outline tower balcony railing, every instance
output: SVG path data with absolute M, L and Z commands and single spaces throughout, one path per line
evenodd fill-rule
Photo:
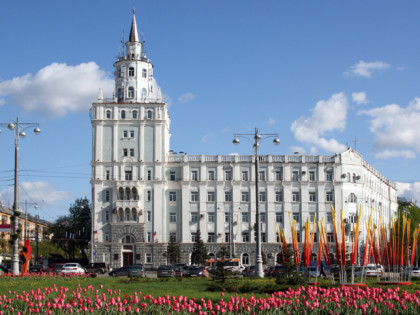
M 116 208 L 136 208 L 140 207 L 140 200 L 117 200 L 113 202 L 113 206 L 114 210 Z

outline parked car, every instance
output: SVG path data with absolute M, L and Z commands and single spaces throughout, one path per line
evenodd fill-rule
M 188 277 L 209 277 L 209 273 L 206 267 L 202 266 L 189 266 L 186 275 Z
M 176 272 L 174 266 L 162 265 L 160 267 L 159 265 L 157 272 L 157 276 L 158 278 L 165 277 L 175 277 Z
M 47 273 L 49 272 L 49 268 L 45 266 L 42 264 L 36 264 L 34 265 L 29 268 L 29 272 L 38 273 Z
M 113 270 L 109 272 L 109 276 L 117 277 L 118 276 L 124 276 L 135 277 L 133 276 L 140 277 L 146 277 L 146 271 L 143 266 L 142 264 L 135 264 L 133 265 L 128 265 L 117 269 L 113 269 Z
M 284 275 L 284 270 L 285 268 L 281 265 L 276 265 L 272 271 L 271 274 L 272 277 L 278 277 Z
M 68 263 L 64 264 L 60 272 L 64 274 L 66 274 L 77 273 L 82 274 L 86 273 L 86 270 L 78 263 Z
M 55 263 L 57 264 L 53 264 L 50 268 L 50 272 L 57 274 L 61 272 L 63 267 L 66 264 L 62 263 Z
M 411 275 L 411 277 L 420 277 L 420 267 L 409 267 L 405 269 L 403 269 L 405 270 L 401 273 L 405 276 Z
M 87 272 L 92 273 L 98 273 L 103 274 L 107 272 L 109 272 L 109 268 L 107 264 L 104 262 L 94 262 L 96 263 L 91 263 L 83 267 L 85 268 Z
M 256 266 L 254 265 L 250 266 L 248 266 L 242 271 L 242 275 L 245 277 L 254 277 L 256 274 Z
M 264 271 L 264 277 L 272 277 L 272 274 L 275 268 L 275 266 L 269 266 L 271 267 L 267 267 Z
M 373 264 L 368 264 L 365 268 L 365 275 L 368 277 L 372 276 L 372 277 L 376 276 L 380 276 L 382 273 L 381 269 L 378 268 L 377 265 Z

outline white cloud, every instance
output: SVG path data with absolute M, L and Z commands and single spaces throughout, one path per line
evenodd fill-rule
M 88 62 L 74 66 L 70 66 L 64 63 L 53 63 L 41 69 L 34 75 L 29 73 L 25 75 L 1 82 L 0 85 L 0 96 L 9 96 L 11 104 L 15 105 L 27 111 L 34 111 L 51 116 L 60 117 L 65 115 L 69 112 L 87 112 L 92 102 L 97 99 L 98 91 L 101 87 L 105 96 L 111 95 L 114 88 L 114 81 L 108 77 L 104 70 L 99 69 L 99 66 L 94 62 Z
M 391 66 L 387 63 L 380 61 L 370 62 L 366 62 L 362 60 L 350 67 L 350 69 L 344 74 L 348 75 L 352 75 L 369 78 L 375 71 L 382 70 L 390 67 Z
M 335 130 L 341 131 L 345 130 L 348 105 L 348 101 L 344 93 L 336 93 L 338 94 L 333 94 L 329 100 L 322 100 L 318 101 L 314 109 L 311 117 L 301 117 L 292 123 L 291 128 L 294 134 L 296 140 L 317 146 L 328 152 L 340 152 L 344 151 L 348 148 L 334 139 L 327 139 L 320 137 L 327 132 Z
M 399 197 L 404 197 L 411 201 L 413 201 L 417 203 L 417 205 L 420 200 L 420 182 L 409 183 L 397 182 L 396 181 L 396 185 L 398 192 L 399 193 L 397 193 Z
M 189 92 L 187 93 L 185 93 L 181 95 L 178 99 L 179 102 L 182 103 L 186 103 L 191 101 L 195 99 L 196 97 L 197 96 Z
M 204 143 L 208 141 L 211 138 L 215 137 L 217 135 L 213 132 L 209 133 L 205 135 L 201 138 L 201 142 L 205 142 Z
M 39 204 L 47 204 L 51 205 L 58 201 L 67 200 L 71 200 L 71 196 L 67 192 L 58 190 L 53 187 L 48 182 L 23 182 L 19 183 L 20 188 L 20 204 L 25 202 L 21 200 L 30 200 Z M 8 203 L 13 201 L 13 196 L 14 192 L 13 187 L 0 191 L 0 200 L 4 201 L 4 203 Z
M 398 157 L 402 157 L 407 159 L 414 158 L 415 158 L 415 154 L 413 151 L 407 150 L 400 151 L 396 150 L 385 150 L 375 154 L 375 158 L 382 159 L 393 158 Z
M 268 125 L 272 126 L 271 125 L 275 124 L 275 120 L 274 119 L 270 117 L 268 120 L 267 124 L 268 122 Z
M 354 92 L 356 93 L 352 93 L 352 100 L 357 104 L 367 104 L 368 102 L 367 97 L 365 92 Z
M 371 116 L 370 127 L 371 132 L 374 134 L 374 148 L 382 150 L 391 150 L 400 149 L 412 150 L 416 152 L 420 152 L 420 134 L 418 131 L 418 127 L 420 124 L 420 98 L 417 98 L 405 108 L 401 107 L 396 104 L 392 104 L 367 110 L 360 111 L 358 114 Z M 399 155 L 408 158 L 412 158 L 411 153 L 406 152 L 405 155 Z

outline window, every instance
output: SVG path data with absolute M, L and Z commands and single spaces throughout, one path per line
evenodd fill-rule
M 106 170 L 106 180 L 109 180 L 110 178 L 110 171 L 108 170 Z
M 170 232 L 170 239 L 174 241 L 175 243 L 177 241 L 177 237 L 176 232 Z
M 242 213 L 242 222 L 247 223 L 249 222 L 249 213 Z
M 106 117 L 107 119 L 111 119 L 111 112 L 112 111 L 108 110 L 106 112 Z
M 125 180 L 132 180 L 132 171 L 125 171 Z
M 265 231 L 264 233 L 263 231 L 261 234 L 261 242 L 267 242 L 266 235 Z
M 192 213 L 191 214 L 191 222 L 195 223 L 198 222 L 198 213 L 196 212 Z
M 332 170 L 328 170 L 327 172 L 326 170 L 326 181 L 333 181 L 333 175 Z
M 197 233 L 191 233 L 191 240 L 192 242 L 196 242 L 197 237 Z
M 328 213 L 327 216 L 327 223 L 332 223 L 333 222 L 333 218 L 331 213 Z
M 199 200 L 199 196 L 198 191 L 193 191 L 195 192 L 191 192 L 191 202 L 198 202 Z
M 275 201 L 278 202 L 283 202 L 283 191 L 276 191 L 275 194 Z
M 171 171 L 170 174 L 170 181 L 175 181 L 176 179 L 176 172 L 175 171 Z
M 292 192 L 292 201 L 295 202 L 299 202 L 300 200 L 300 193 L 298 192 Z
M 130 150 L 130 156 L 133 157 L 134 157 L 134 150 L 132 147 Z
M 296 213 L 296 212 L 292 214 L 293 221 L 294 219 L 296 222 L 297 223 L 301 222 L 300 221 L 300 213 Z
M 266 221 L 266 214 L 264 213 L 260 213 L 260 221 L 261 223 L 265 223 Z
M 176 192 L 169 192 L 169 201 L 171 202 L 175 202 L 176 200 Z
M 134 133 L 133 129 L 131 132 L 130 130 L 130 138 L 134 138 L 135 133 Z
M 123 110 L 121 112 L 121 119 L 126 119 L 126 112 L 127 111 Z
M 150 222 L 151 220 L 151 211 L 147 211 L 147 221 Z
M 215 221 L 215 213 L 211 212 L 213 213 L 208 213 L 208 222 L 214 223 Z
M 152 263 L 152 254 L 148 253 L 146 253 L 145 257 L 145 259 L 146 257 L 145 262 L 149 264 Z
M 242 242 L 249 242 L 249 233 L 247 232 L 242 232 Z
M 309 181 L 315 181 L 315 171 L 309 171 Z
M 119 88 L 118 91 L 118 101 L 121 101 L 123 97 L 123 93 L 121 88 Z
M 107 190 L 105 192 L 105 201 L 110 201 L 110 192 L 111 191 Z
M 109 242 L 109 235 L 107 232 L 105 235 L 105 242 Z
M 141 91 L 141 99 L 144 100 L 146 99 L 146 96 L 147 92 L 145 88 L 144 87 Z M 152 113 L 151 111 L 148 111 L 148 117 L 146 118 L 151 119 L 152 119 L 152 116 L 149 117 L 149 112 L 150 112 L 151 115 Z
M 246 253 L 245 252 L 242 256 L 242 265 L 249 265 L 250 263 L 249 255 Z
M 225 222 L 228 223 L 230 222 L 230 214 L 229 213 L 225 213 Z
M 276 223 L 283 223 L 283 213 L 279 212 L 277 212 L 276 215 Z
M 326 201 L 329 202 L 333 202 L 333 193 L 332 191 L 328 191 L 327 193 L 326 191 Z
M 198 179 L 198 171 L 196 170 L 192 170 L 191 175 L 191 179 L 195 181 L 199 180 Z
M 132 117 L 133 119 L 137 119 L 138 115 L 138 112 L 136 110 L 132 112 Z
M 283 180 L 283 176 L 282 171 L 278 170 L 275 172 L 275 177 L 276 181 L 281 181 Z
M 263 171 L 259 171 L 259 179 L 260 181 L 264 181 L 265 179 L 265 172 Z
M 147 119 L 152 119 L 153 118 L 153 114 L 151 110 L 148 110 L 147 113 Z
M 232 180 L 232 172 L 230 171 L 225 171 L 225 180 Z
M 226 191 L 225 194 L 225 202 L 231 202 L 232 200 L 232 192 L 230 191 Z
M 211 191 L 213 192 L 208 192 L 207 195 L 207 201 L 210 202 L 214 202 L 215 200 L 215 192 Z
M 147 201 L 151 201 L 151 191 L 147 191 L 146 200 Z
M 176 213 L 170 213 L 170 222 L 172 223 L 176 223 Z
M 299 242 L 300 244 L 301 240 L 301 235 L 300 237 L 301 233 L 299 232 L 296 233 L 297 238 L 297 242 Z
M 128 132 L 129 131 L 125 130 L 123 132 L 123 138 L 127 138 L 128 136 Z
M 351 203 L 355 203 L 357 202 L 357 198 L 355 194 L 354 193 L 350 193 L 348 197 L 348 202 Z
M 299 179 L 299 172 L 297 171 L 293 171 L 292 174 L 292 181 L 298 181 Z
M 316 202 L 316 192 L 309 192 L 309 201 L 312 202 Z
M 146 69 L 142 69 L 142 78 L 146 78 L 147 76 L 147 70 Z
M 109 221 L 109 211 L 106 211 L 105 216 L 106 221 Z
M 313 222 L 315 218 L 315 212 L 310 212 L 310 222 Z
M 209 170 L 208 173 L 208 180 L 215 180 L 215 172 L 213 170 Z
M 134 67 L 130 67 L 129 70 L 129 75 L 130 77 L 134 76 Z
M 248 181 L 249 180 L 248 171 L 242 171 L 242 180 L 244 181 Z
M 128 98 L 134 98 L 134 89 L 133 87 L 129 87 L 128 90 Z
M 123 155 L 124 157 L 128 156 L 128 149 L 124 148 L 123 151 Z
M 249 200 L 249 192 L 241 192 L 241 202 L 248 202 Z
M 215 242 L 215 237 L 214 233 L 208 233 L 208 237 L 207 240 L 210 244 L 211 243 Z
M 226 243 L 230 242 L 230 233 L 225 233 L 225 241 Z
M 266 202 L 266 192 L 264 191 L 260 192 L 259 193 L 259 201 L 262 202 Z
M 328 242 L 334 242 L 334 233 L 330 232 L 326 234 L 328 235 L 327 236 Z

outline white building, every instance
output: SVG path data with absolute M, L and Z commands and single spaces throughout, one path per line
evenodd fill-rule
M 255 182 L 254 155 L 197 155 L 175 154 L 170 149 L 170 120 L 167 107 L 153 78 L 153 65 L 143 52 L 143 44 L 139 41 L 134 14 L 131 29 L 125 52 L 115 63 L 115 97 L 110 100 L 104 99 L 100 91 L 97 103 L 92 103 L 92 177 L 93 231 L 91 245 L 91 260 L 99 262 L 105 261 L 116 267 L 132 263 L 142 263 L 149 267 L 166 263 L 165 250 L 171 235 L 181 244 L 182 262 L 188 262 L 197 231 L 199 229 L 210 254 L 216 254 L 222 244 L 232 245 L 235 256 L 241 257 L 243 264 L 253 264 L 255 260 L 255 245 L 253 228 L 255 221 Z M 386 222 L 397 212 L 397 198 L 395 185 L 364 161 L 361 155 L 350 148 L 343 153 L 331 156 L 274 155 L 259 156 L 259 199 L 262 227 L 262 250 L 272 265 L 280 249 L 277 240 L 276 226 L 285 227 L 286 233 L 290 234 L 288 212 L 297 221 L 299 227 L 316 213 L 319 219 L 323 218 L 329 232 L 332 232 L 330 204 L 338 210 L 343 209 L 349 232 L 357 210 L 362 204 L 364 213 L 373 206 L 375 223 L 379 224 L 379 214 Z

